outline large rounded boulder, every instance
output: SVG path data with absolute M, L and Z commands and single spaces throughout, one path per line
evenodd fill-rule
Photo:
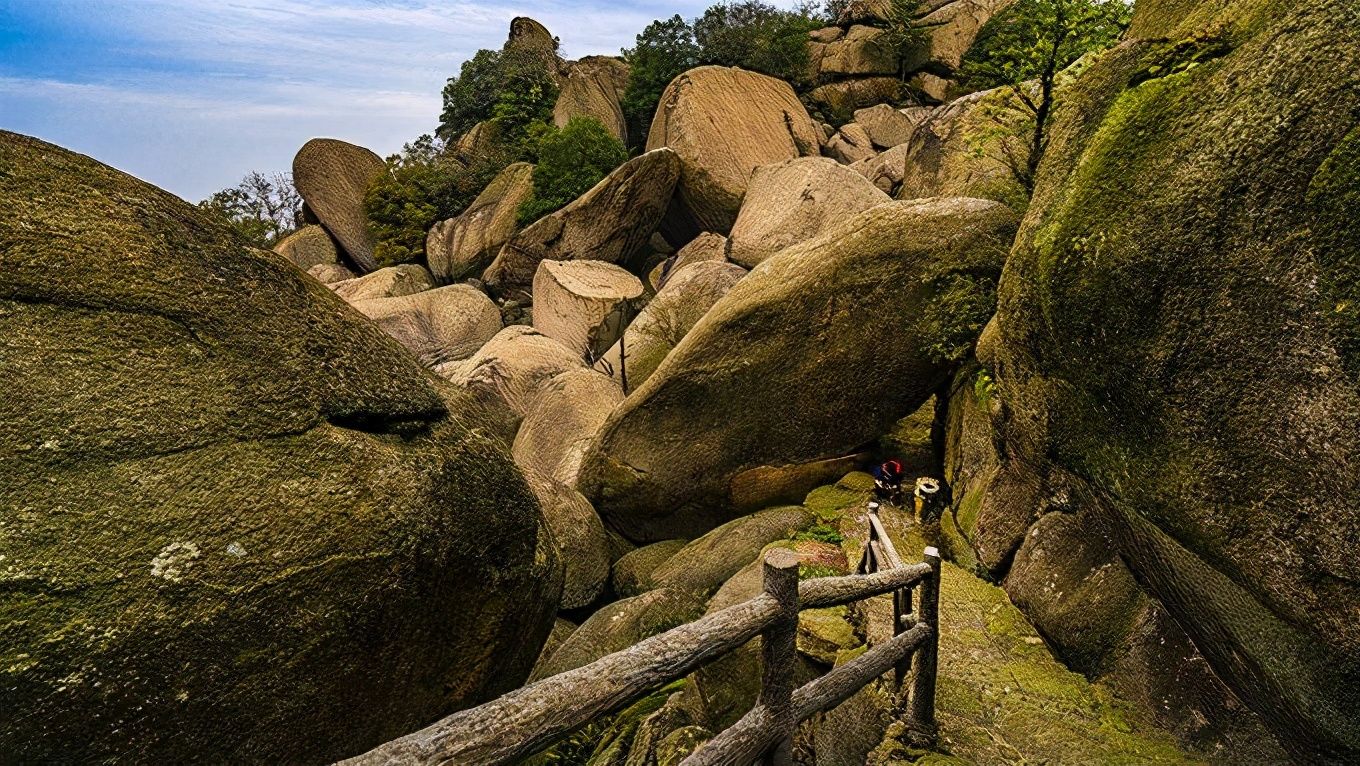
M 316 138 L 305 143 L 293 160 L 293 181 L 297 190 L 320 223 L 336 240 L 354 265 L 364 272 L 373 271 L 378 265 L 373 254 L 374 243 L 368 229 L 363 199 L 369 187 L 387 168 L 379 156 L 368 149 L 336 139 Z
M 755 168 L 800 156 L 819 154 L 820 132 L 791 87 L 781 80 L 736 68 L 705 66 L 685 72 L 669 84 L 662 97 L 648 137 L 647 149 L 669 147 L 680 156 L 681 174 L 672 224 L 693 233 L 708 231 L 723 233 L 730 231 Z
M 612 413 L 588 453 L 578 485 L 616 529 L 637 541 L 696 536 L 733 516 L 732 477 L 762 465 L 789 465 L 848 454 L 921 405 L 948 376 L 953 359 L 968 352 L 989 309 L 994 284 L 1016 225 L 1014 214 L 998 203 L 961 198 L 887 203 L 850 218 L 827 232 L 763 262 L 727 293 L 684 338 L 647 380 Z M 892 328 L 890 342 L 885 342 L 884 328 Z
M 225 226 L 171 195 L 79 155 L 27 137 L 0 132 L 0 375 L 10 385 L 0 408 L 0 556 L 0 753 L 14 762 L 327 762 L 359 752 L 519 685 L 551 626 L 562 579 L 533 494 L 504 453 L 479 436 L 457 393 L 426 372 L 405 349 L 281 257 L 242 247 Z
M 755 169 L 745 199 L 729 237 L 728 257 L 736 264 L 749 268 L 792 245 L 811 239 L 851 216 L 891 200 L 857 171 L 824 157 L 804 157 Z
M 1093 63 L 1069 88 L 999 292 L 997 374 L 1007 464 L 1033 467 L 1048 486 L 1061 477 L 1069 505 L 1080 508 L 1095 530 L 1082 544 L 1113 548 L 1140 584 L 1166 608 L 1218 675 L 1303 763 L 1360 761 L 1360 555 L 1360 259 L 1360 41 L 1352 3 L 1308 0 L 1284 7 L 1257 0 L 1225 3 L 1139 4 L 1131 39 Z
M 514 235 L 518 228 L 518 209 L 533 193 L 533 166 L 522 162 L 509 165 L 491 181 L 460 216 L 437 223 L 427 235 L 426 250 L 430 270 L 442 281 L 448 282 L 479 274 L 492 262 L 502 246 Z
M 604 56 L 588 56 L 566 65 L 553 115 L 555 125 L 563 129 L 573 117 L 585 117 L 597 120 L 613 135 L 621 141 L 627 143 L 627 123 L 620 103 L 628 86 L 629 66 L 621 59 Z

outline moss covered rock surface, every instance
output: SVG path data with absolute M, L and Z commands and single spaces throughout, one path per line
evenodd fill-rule
M 514 687 L 528 671 L 553 619 L 561 579 L 532 494 L 505 454 L 476 433 L 458 394 L 427 373 L 406 350 L 280 256 L 247 249 L 189 204 L 106 166 L 31 138 L 0 132 L 0 376 L 9 387 L 0 414 L 0 753 L 17 762 L 191 761 L 318 762 L 348 756 Z

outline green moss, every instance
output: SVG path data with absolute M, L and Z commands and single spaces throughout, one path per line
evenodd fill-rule
M 844 537 L 835 527 L 823 522 L 819 522 L 803 530 L 796 533 L 792 536 L 792 540 L 806 540 L 836 544 L 843 542 Z
M 1342 362 L 1351 376 L 1360 376 L 1360 224 L 1355 223 L 1360 206 L 1360 127 L 1356 127 L 1339 143 L 1314 174 L 1305 199 L 1311 210 L 1313 222 L 1312 231 L 1317 240 L 1316 254 L 1324 276 L 1321 292 L 1325 300 L 1319 311 L 1331 325 Z

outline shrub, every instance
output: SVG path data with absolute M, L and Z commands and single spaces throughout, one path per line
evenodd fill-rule
M 532 175 L 534 193 L 520 205 L 518 215 L 521 225 L 526 225 L 565 206 L 586 192 L 627 159 L 627 149 L 599 120 L 587 117 L 574 117 L 561 129 L 546 128 L 538 130 L 535 151 L 538 160 Z
M 700 49 L 700 63 L 740 67 L 783 79 L 796 86 L 809 83 L 811 63 L 808 51 L 808 33 L 822 23 L 807 9 L 783 10 L 759 0 L 715 4 L 693 23 L 693 35 Z
M 443 91 L 443 109 L 436 134 L 445 141 L 451 141 L 481 122 L 495 119 L 506 143 L 513 146 L 524 140 L 529 126 L 535 122 L 551 120 L 558 89 L 550 73 L 551 62 L 542 51 L 511 49 L 504 51 L 481 50 L 461 66 L 460 76 L 449 79 Z
M 623 57 L 630 67 L 628 84 L 621 105 L 626 121 L 630 148 L 640 150 L 645 145 L 651 122 L 662 94 L 667 86 L 676 76 L 699 64 L 700 48 L 694 39 L 692 27 L 678 14 L 669 19 L 653 21 L 636 39 L 636 46 L 623 50 Z
M 233 229 L 245 242 L 262 249 L 269 249 L 298 227 L 301 217 L 302 199 L 294 188 L 290 173 L 276 173 L 268 175 L 252 171 L 237 186 L 219 191 L 200 203 L 199 207 L 217 216 Z
M 1032 191 L 1035 173 L 1047 144 L 1047 126 L 1055 104 L 1055 88 L 1059 74 L 1085 54 L 1107 48 L 1117 40 L 1129 23 L 1132 8 L 1123 0 L 1018 0 L 1015 4 L 995 16 L 983 26 L 974 44 L 965 56 L 961 70 L 964 82 L 976 91 L 1007 85 L 1034 117 L 1025 165 L 1016 171 L 1017 180 Z
M 370 231 L 374 239 L 376 260 L 383 265 L 418 261 L 424 257 L 425 240 L 429 230 L 436 222 L 454 217 L 463 211 L 506 163 L 503 157 L 483 157 L 466 164 L 451 156 L 441 142 L 426 135 L 404 146 L 402 151 L 387 158 L 388 172 L 381 175 L 366 192 L 365 205 Z

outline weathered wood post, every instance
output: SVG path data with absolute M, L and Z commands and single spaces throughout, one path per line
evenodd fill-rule
M 799 559 L 792 550 L 777 548 L 766 553 L 763 564 L 763 590 L 780 605 L 780 616 L 762 635 L 762 657 L 763 665 L 762 684 L 757 704 L 766 709 L 782 735 L 762 760 L 764 766 L 789 766 L 792 762 L 792 734 L 797 725 L 791 701 L 794 683 L 793 671 L 796 659 L 796 640 L 799 611 Z
M 935 695 L 938 655 L 939 613 L 938 608 L 940 589 L 941 559 L 936 547 L 925 547 L 923 560 L 931 567 L 931 574 L 922 580 L 918 622 L 930 627 L 930 635 L 914 653 L 912 686 L 909 703 L 908 726 L 913 735 L 927 742 L 933 741 L 936 733 L 935 712 Z

